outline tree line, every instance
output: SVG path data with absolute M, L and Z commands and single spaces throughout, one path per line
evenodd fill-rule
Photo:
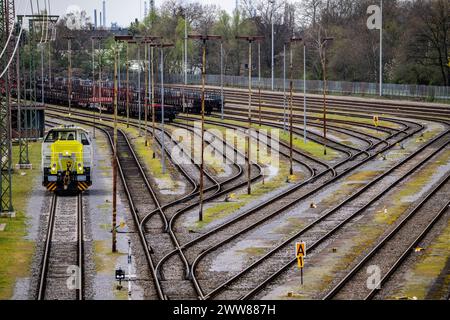
M 142 21 L 133 21 L 127 29 L 129 34 L 144 36 L 162 36 L 165 42 L 174 43 L 174 48 L 165 50 L 166 73 L 183 73 L 184 38 L 186 21 L 189 34 L 212 34 L 222 36 L 224 69 L 226 75 L 247 75 L 248 43 L 235 38 L 239 35 L 256 35 L 265 36 L 261 44 L 261 68 L 263 77 L 271 77 L 271 43 L 272 22 L 274 27 L 275 77 L 283 77 L 284 47 L 289 47 L 289 40 L 293 37 L 305 38 L 306 48 L 307 80 L 322 79 L 325 61 L 327 66 L 327 76 L 328 80 L 364 82 L 377 82 L 379 75 L 379 32 L 367 29 L 368 5 L 379 4 L 379 0 L 305 0 L 296 2 L 280 0 L 241 0 L 239 8 L 231 14 L 213 5 L 181 0 L 168 0 L 159 8 L 152 12 Z M 384 81 L 390 83 L 450 86 L 450 5 L 448 0 L 383 0 L 383 61 Z M 57 38 L 48 46 L 56 74 L 63 75 L 67 64 L 67 41 L 65 37 L 69 35 L 76 37 L 73 41 L 75 75 L 82 77 L 92 77 L 91 38 L 93 34 L 105 36 L 98 47 L 97 41 L 94 53 L 96 67 L 101 66 L 105 74 L 111 76 L 113 59 L 112 48 L 114 44 L 112 31 L 94 30 L 91 22 L 84 12 L 82 17 L 64 16 L 56 26 Z M 207 72 L 213 74 L 220 74 L 220 42 L 208 42 L 207 53 Z M 199 42 L 188 40 L 188 73 L 198 73 L 201 66 L 201 48 Z M 303 78 L 303 45 L 292 43 L 294 78 Z M 130 45 L 129 50 L 130 60 L 137 60 L 137 46 Z M 258 51 L 255 43 L 253 54 L 253 68 L 257 71 Z M 121 67 L 125 68 L 125 45 L 120 45 Z M 73 30 L 69 29 L 75 19 L 83 19 L 82 26 Z M 326 44 L 326 51 L 320 39 L 333 36 L 334 41 Z M 142 48 L 141 58 L 145 56 Z

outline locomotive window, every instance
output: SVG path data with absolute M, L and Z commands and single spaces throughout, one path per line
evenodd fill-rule
M 81 139 L 82 145 L 87 146 L 91 145 L 90 144 L 89 141 L 84 133 L 81 133 Z
M 53 142 L 61 140 L 64 141 L 68 140 L 71 141 L 76 140 L 76 131 L 50 131 L 45 140 L 45 142 Z

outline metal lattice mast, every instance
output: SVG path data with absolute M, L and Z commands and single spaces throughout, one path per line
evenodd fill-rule
M 18 162 L 19 166 L 26 166 L 30 164 L 28 154 L 28 114 L 26 108 L 23 110 L 22 106 L 26 104 L 28 106 L 30 102 L 27 98 L 27 80 L 25 66 L 25 62 L 22 56 L 22 52 L 24 43 L 23 38 L 18 41 L 20 41 L 19 48 L 17 54 L 17 78 L 18 100 L 17 113 L 18 129 L 19 151 L 19 160 Z M 19 26 L 21 26 L 23 22 L 19 17 Z M 23 76 L 19 77 L 21 73 Z M 22 96 L 24 98 L 22 101 Z
M 35 50 L 36 46 L 35 41 L 35 33 L 34 22 L 31 18 L 29 21 L 29 48 L 30 52 L 29 59 L 29 87 L 31 108 L 26 112 L 30 115 L 29 122 L 25 125 L 27 125 L 27 138 L 34 136 L 33 132 L 33 128 L 38 128 L 37 121 L 37 85 L 36 87 L 37 79 L 36 75 L 35 54 Z M 28 144 L 26 149 L 27 158 L 28 160 Z
M 11 132 L 11 97 L 10 95 L 15 73 L 10 71 L 15 67 L 15 63 L 8 70 L 0 81 L 1 85 L 0 90 L 0 170 L 1 171 L 0 178 L 1 191 L 0 194 L 0 212 L 13 212 L 12 197 L 12 155 Z M 6 68 L 9 60 L 13 52 L 14 44 L 13 36 L 8 41 L 8 37 L 14 26 L 14 20 L 15 16 L 13 0 L 0 0 L 0 8 L 1 12 L 0 19 L 0 42 L 3 47 L 7 47 L 6 53 L 3 58 L 0 64 L 2 71 Z

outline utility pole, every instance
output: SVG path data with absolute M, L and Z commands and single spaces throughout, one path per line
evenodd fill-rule
M 273 14 L 274 16 L 274 10 L 275 0 L 271 0 L 268 2 L 270 2 L 272 6 L 271 23 L 271 88 L 273 92 L 274 90 L 274 70 L 275 66 L 274 61 L 274 19 Z
M 147 130 L 148 126 L 148 102 L 149 104 L 148 95 L 149 91 L 148 86 L 148 44 L 144 42 L 144 77 L 145 85 L 144 106 L 144 138 L 146 148 L 148 145 L 148 134 Z
M 23 41 L 18 39 L 20 41 L 18 50 L 16 56 L 16 60 L 17 94 L 17 109 L 18 136 L 19 148 L 19 160 L 18 164 L 20 168 L 24 168 L 29 167 L 29 158 L 24 156 L 29 154 L 25 149 L 29 148 L 28 147 L 28 143 L 26 137 L 24 144 L 24 139 L 22 123 L 23 122 L 22 115 L 22 88 L 23 88 L 25 98 L 23 102 L 27 101 L 26 94 L 26 73 L 24 69 L 24 64 L 23 59 L 21 59 L 22 54 L 22 50 Z M 22 85 L 21 78 L 21 68 L 24 81 Z M 25 108 L 25 115 L 27 114 L 27 110 Z M 27 119 L 26 115 L 24 119 Z M 25 125 L 27 122 L 25 120 Z
M 51 63 L 52 59 L 51 58 L 51 43 L 49 40 L 48 45 L 48 64 L 49 80 L 49 85 L 50 91 L 52 88 L 52 78 Z
M 306 93 L 307 92 L 306 85 L 307 87 L 306 80 L 306 42 L 304 39 L 303 44 L 303 68 L 304 88 L 304 142 L 306 146 L 307 140 L 307 112 Z
M 151 74 L 151 95 L 152 117 L 152 141 L 153 151 L 152 158 L 155 159 L 156 157 L 156 131 L 155 127 L 156 125 L 155 104 L 155 89 L 154 68 L 154 45 L 150 45 L 150 58 L 151 64 L 150 62 Z
M 151 88 L 151 80 L 152 82 L 150 69 L 151 59 L 151 53 L 150 55 L 151 48 L 151 44 L 147 45 L 148 55 L 147 63 L 148 73 L 147 78 L 148 83 L 147 96 L 147 113 L 149 110 L 151 107 L 153 112 L 153 106 L 151 106 L 151 97 L 152 93 Z M 147 121 L 145 129 L 146 133 L 145 145 L 147 148 L 148 144 L 148 141 L 147 136 L 148 130 Z
M 252 192 L 251 187 L 251 143 L 252 121 L 252 46 L 253 42 L 257 42 L 261 41 L 265 38 L 261 36 L 237 36 L 236 39 L 245 40 L 249 43 L 249 58 L 248 62 L 249 76 L 249 91 L 248 114 L 248 122 L 247 145 L 247 192 L 250 196 Z
M 321 57 L 323 69 L 323 99 L 324 103 L 323 108 L 323 123 L 324 143 L 324 155 L 327 155 L 327 141 L 326 143 L 327 135 L 327 96 L 326 98 L 327 90 L 327 83 L 326 52 L 326 45 L 328 41 L 333 41 L 334 39 L 335 38 L 327 37 L 329 38 L 324 38 L 319 41 L 321 41 L 320 46 L 322 52 L 321 53 L 322 57 Z
M 113 253 L 117 252 L 117 189 L 117 179 L 118 175 L 117 172 L 118 168 L 117 159 L 118 135 L 117 123 L 118 95 L 118 64 L 117 41 L 114 48 L 114 135 L 113 166 L 113 203 L 112 226 L 112 251 Z
M 68 43 L 68 93 L 69 113 L 69 119 L 71 116 L 71 112 L 72 94 L 72 49 L 71 47 L 72 43 L 72 39 L 73 41 L 74 37 L 67 37 Z
M 259 125 L 261 128 L 262 124 L 262 109 L 261 90 L 261 44 L 262 43 L 258 42 L 258 85 L 259 103 Z
M 188 25 L 186 12 L 184 17 L 185 21 L 185 25 L 184 50 L 184 79 L 183 98 L 183 112 L 185 112 L 186 103 L 186 99 L 185 95 L 188 81 L 187 76 L 188 52 L 187 54 L 188 48 Z
M 165 105 L 164 76 L 164 48 L 174 47 L 174 44 L 163 44 L 161 41 L 160 47 L 161 64 L 160 67 L 161 76 L 160 74 L 161 90 L 161 123 L 162 139 L 161 137 L 162 142 L 161 157 L 162 170 L 163 174 L 164 174 L 166 170 L 165 157 Z
M 138 52 L 139 68 L 140 66 L 140 44 L 145 44 L 145 62 L 146 66 L 145 73 L 145 97 L 144 101 L 145 107 L 145 146 L 148 146 L 148 129 L 147 131 L 148 123 L 148 105 L 147 94 L 149 93 L 147 80 L 148 67 L 147 63 L 150 63 L 153 67 L 152 63 L 153 59 L 153 48 L 155 45 L 155 40 L 162 38 L 160 37 L 150 36 L 144 37 L 122 36 L 115 36 L 115 42 L 124 42 L 127 44 L 126 51 L 127 58 L 126 71 L 127 85 L 126 92 L 127 96 L 126 100 L 127 128 L 129 128 L 129 106 L 130 102 L 129 91 L 130 87 L 129 86 L 129 44 L 138 44 Z M 139 123 L 141 119 L 141 107 L 140 103 L 141 99 L 140 80 L 140 75 L 138 76 L 139 90 Z M 152 96 L 154 95 L 153 76 L 153 68 L 151 72 L 152 91 Z M 150 57 L 149 59 L 151 62 L 147 61 L 148 55 L 148 46 L 152 47 L 151 48 Z M 152 98 L 152 112 L 154 115 L 154 102 Z M 153 118 L 153 137 L 155 137 L 154 133 L 155 122 Z M 141 134 L 141 126 L 139 125 L 139 134 Z M 153 156 L 155 159 L 155 154 Z
M 223 53 L 223 41 L 221 41 L 220 46 L 220 53 L 221 75 L 220 79 L 221 83 L 221 119 L 224 120 L 224 72 Z
M 96 137 L 96 131 L 95 124 L 96 119 L 95 105 L 96 107 L 95 98 L 95 46 L 94 37 L 91 37 L 92 55 L 92 108 L 94 125 L 93 128 L 93 139 L 97 138 Z
M 99 88 L 98 92 L 99 102 L 98 104 L 99 108 L 99 121 L 102 121 L 102 56 L 103 54 L 101 52 L 101 39 L 99 36 L 98 40 L 99 40 L 98 46 L 99 54 L 99 60 L 98 58 L 99 64 L 99 82 L 98 86 Z
M 379 61 L 380 67 L 380 96 L 383 96 L 383 0 L 380 0 L 380 11 L 381 9 L 380 17 L 381 21 L 380 32 L 380 63 Z
M 286 132 L 286 117 L 287 119 L 286 112 L 287 97 L 286 90 L 286 44 L 284 44 L 283 49 L 283 130 L 285 134 Z
M 45 98 L 44 79 L 44 43 L 42 43 L 40 44 L 41 58 L 41 102 L 42 106 L 45 106 Z
M 129 57 L 129 44 L 127 41 L 126 46 L 126 110 L 127 124 L 127 128 L 129 128 L 129 86 L 129 64 L 130 66 Z
M 138 53 L 138 73 L 137 71 L 138 79 L 138 129 L 138 136 L 141 137 L 142 135 L 142 126 L 141 103 L 141 54 L 141 46 L 142 38 L 136 38 L 137 47 Z
M 101 122 L 102 106 L 101 98 L 102 100 L 101 80 L 102 76 L 101 65 L 102 64 L 101 57 L 101 40 L 104 38 L 100 36 L 93 36 L 92 38 L 91 36 L 92 44 L 92 55 L 93 71 L 93 75 L 92 79 L 93 83 L 93 100 L 94 106 L 93 110 L 94 116 L 94 123 L 95 125 L 96 118 L 96 110 L 98 107 L 99 113 L 99 118 Z M 98 87 L 98 91 L 97 95 L 98 99 L 98 103 L 95 103 L 95 54 L 95 40 L 98 40 L 98 55 L 99 53 L 98 62 L 98 67 L 99 71 L 98 76 L 99 76 Z M 95 137 L 95 126 L 94 126 L 93 130 L 94 134 L 94 139 Z
M 290 94 L 290 117 L 289 121 L 290 125 L 290 175 L 291 177 L 294 173 L 293 166 L 293 134 L 294 136 L 293 129 L 293 78 L 294 74 L 293 69 L 293 43 L 296 42 L 302 41 L 302 39 L 293 37 L 290 40 Z
M 129 128 L 129 114 L 130 116 L 129 109 L 129 105 L 130 101 L 129 92 L 130 87 L 129 86 L 129 68 L 130 64 L 129 59 L 129 43 L 133 41 L 133 36 L 115 36 L 115 42 L 117 43 L 119 42 L 126 43 L 126 110 L 127 124 L 127 128 Z
M 120 105 L 121 101 L 121 47 L 120 45 L 117 49 L 118 69 L 118 106 Z
M 214 40 L 222 40 L 222 36 L 208 35 L 188 35 L 188 38 L 202 41 L 202 91 L 201 114 L 201 155 L 200 172 L 199 209 L 199 221 L 203 221 L 203 208 L 204 186 L 204 154 L 205 144 L 204 140 L 205 128 L 205 99 L 206 65 L 206 47 L 207 41 Z

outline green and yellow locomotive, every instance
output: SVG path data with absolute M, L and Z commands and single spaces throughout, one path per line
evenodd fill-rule
M 89 134 L 87 131 L 79 127 L 71 126 L 61 126 L 53 128 L 45 135 L 44 142 L 42 146 L 42 156 L 43 184 L 49 191 L 61 193 L 83 192 L 89 188 L 92 184 L 93 162 L 93 149 Z

